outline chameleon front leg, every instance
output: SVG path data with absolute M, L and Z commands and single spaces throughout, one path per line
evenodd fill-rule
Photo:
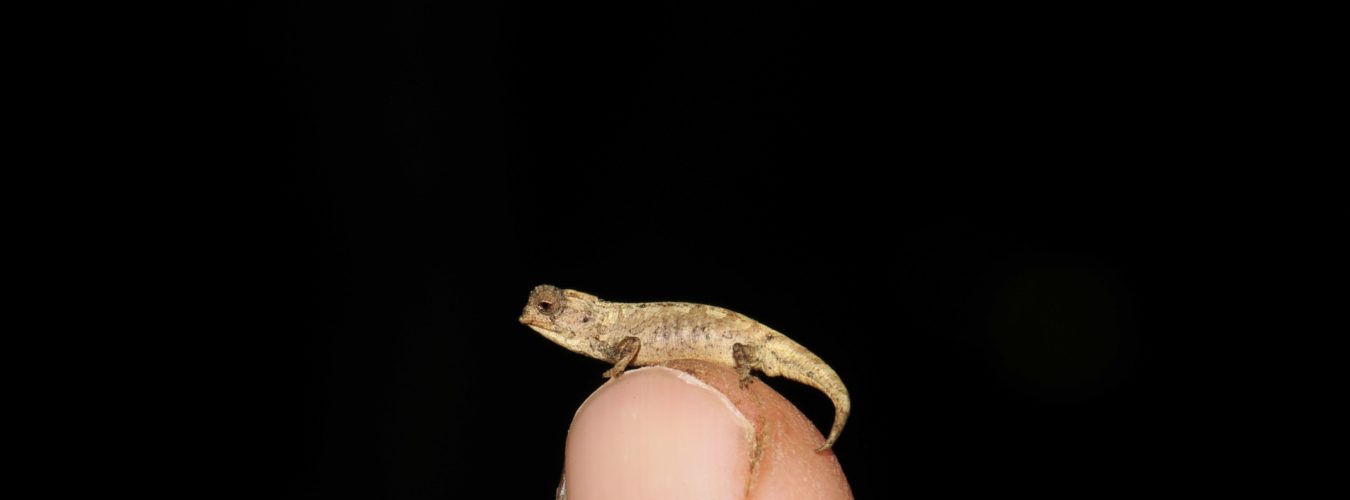
M 636 337 L 629 336 L 622 339 L 611 351 L 611 358 L 615 361 L 615 365 L 602 375 L 607 378 L 612 378 L 620 376 L 637 356 L 640 346 L 640 340 Z

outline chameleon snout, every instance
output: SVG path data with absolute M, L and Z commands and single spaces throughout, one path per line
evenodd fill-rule
M 531 307 L 527 306 L 518 319 L 521 324 L 528 325 L 536 325 L 541 323 L 537 317 L 537 313 L 531 310 Z

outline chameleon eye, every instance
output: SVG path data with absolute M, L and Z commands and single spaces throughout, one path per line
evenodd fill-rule
M 540 301 L 538 305 L 538 309 L 542 312 L 547 312 L 551 310 L 553 303 L 546 301 Z

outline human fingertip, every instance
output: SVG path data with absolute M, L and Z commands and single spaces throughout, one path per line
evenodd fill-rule
M 750 452 L 753 439 L 753 425 L 722 392 L 684 372 L 664 367 L 650 367 L 628 372 L 601 387 L 578 409 L 567 438 L 564 482 L 568 499 L 588 500 L 645 498 L 653 500 L 694 498 L 729 499 L 743 498 L 751 470 Z

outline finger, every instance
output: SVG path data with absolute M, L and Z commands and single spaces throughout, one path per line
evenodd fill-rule
M 737 375 L 731 368 L 709 363 L 678 360 L 667 367 L 654 367 L 631 371 L 599 388 L 579 409 L 568 435 L 564 482 L 569 500 L 697 498 L 721 499 L 762 498 L 789 499 L 852 498 L 842 471 L 832 453 L 816 454 L 813 450 L 824 441 L 815 427 L 788 402 L 761 382 L 740 389 Z
M 749 500 L 770 499 L 796 500 L 801 499 L 852 499 L 851 490 L 837 458 L 831 450 L 820 454 L 815 451 L 824 443 L 824 438 L 815 425 L 792 404 L 769 386 L 758 379 L 744 388 L 739 387 L 740 376 L 731 368 L 711 363 L 681 360 L 666 365 L 695 375 L 701 380 L 728 397 L 750 422 L 755 423 L 757 445 L 750 450 L 754 472 L 748 496 Z

